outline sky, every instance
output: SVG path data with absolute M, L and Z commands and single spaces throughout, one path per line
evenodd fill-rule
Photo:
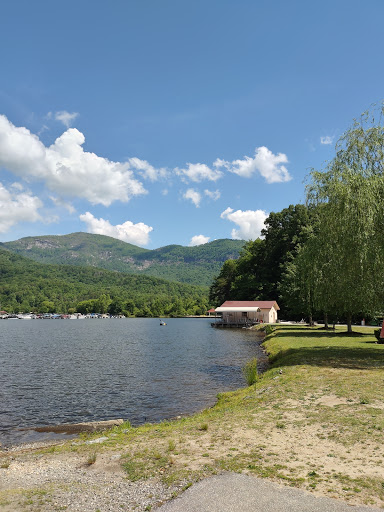
M 0 133 L 0 243 L 28 236 L 60 235 L 81 231 L 107 235 L 151 250 L 168 244 L 197 245 L 222 238 L 252 240 L 258 237 L 268 214 L 305 201 L 305 183 L 312 168 L 320 170 L 335 156 L 335 142 L 361 113 L 384 99 L 384 40 L 382 36 L 383 0 L 262 1 L 256 0 L 67 0 L 61 3 L 50 0 L 8 0 L 1 2 Z

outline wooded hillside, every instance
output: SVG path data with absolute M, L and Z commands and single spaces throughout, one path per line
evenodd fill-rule
M 0 295 L 1 309 L 10 312 L 67 312 L 71 310 L 85 312 L 109 312 L 113 314 L 125 313 L 138 316 L 155 316 L 195 314 L 204 314 L 208 308 L 207 288 L 171 282 L 149 276 L 142 276 L 115 272 L 93 267 L 41 264 L 0 248 Z
M 2 247 L 41 263 L 78 265 L 98 267 L 121 272 L 138 274 L 162 278 L 167 280 L 203 286 L 210 286 L 212 280 L 218 273 L 224 261 L 237 258 L 241 249 L 245 242 L 237 240 L 223 239 L 193 247 L 185 247 L 178 245 L 171 245 L 153 250 L 144 249 L 136 246 L 107 236 L 85 233 L 74 233 L 69 235 L 28 237 L 16 241 L 4 243 Z

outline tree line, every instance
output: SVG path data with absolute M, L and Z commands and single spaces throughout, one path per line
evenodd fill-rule
M 329 321 L 345 321 L 348 326 L 348 332 L 352 332 L 352 322 L 364 318 L 383 317 L 384 283 L 384 134 L 383 118 L 384 109 L 382 105 L 356 119 L 338 141 L 334 158 L 321 170 L 311 169 L 306 190 L 306 205 L 292 205 L 277 213 L 271 213 L 266 220 L 261 239 L 247 242 L 238 260 L 227 260 L 210 288 L 210 299 L 217 304 L 227 300 L 277 300 L 281 308 L 281 317 L 296 319 L 304 315 L 311 323 L 314 317 L 323 319 L 327 325 Z

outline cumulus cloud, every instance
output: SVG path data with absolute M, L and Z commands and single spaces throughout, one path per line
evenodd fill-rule
M 193 203 L 197 208 L 200 206 L 201 198 L 201 194 L 197 191 L 194 189 L 190 188 L 183 194 L 183 198 L 188 199 L 186 200 L 191 200 Z
M 76 112 L 70 113 L 64 110 L 62 111 L 55 112 L 54 116 L 55 120 L 59 121 L 62 123 L 68 128 L 72 125 L 72 121 L 74 121 L 79 115 L 80 114 Z
M 264 210 L 257 210 L 256 211 L 248 210 L 244 211 L 240 210 L 235 211 L 229 207 L 221 214 L 221 219 L 226 219 L 236 224 L 240 229 L 232 229 L 231 235 L 233 239 L 252 240 L 260 237 L 261 231 L 264 227 L 264 222 L 268 215 Z
M 165 178 L 168 174 L 167 170 L 164 168 L 157 169 L 146 161 L 135 157 L 128 160 L 131 168 L 138 170 L 141 175 L 145 178 L 151 181 L 156 181 L 161 178 Z
M 221 194 L 219 190 L 212 191 L 205 189 L 204 192 L 205 195 L 211 199 L 215 201 L 218 200 L 221 196 Z
M 106 206 L 117 200 L 126 202 L 133 196 L 147 193 L 142 184 L 135 178 L 128 162 L 124 163 L 114 162 L 90 152 L 86 152 L 82 147 L 85 141 L 84 135 L 76 129 L 71 128 L 66 131 L 49 147 L 45 147 L 38 137 L 23 127 L 16 127 L 4 116 L 0 115 L 0 165 L 13 173 L 26 179 L 35 179 L 44 181 L 49 189 L 61 196 L 77 197 L 86 199 L 93 204 L 102 204 Z
M 64 208 L 71 214 L 75 212 L 77 210 L 71 204 L 65 201 L 61 198 L 53 196 L 50 196 L 50 199 L 56 206 Z
M 208 243 L 210 239 L 211 238 L 203 235 L 196 235 L 192 237 L 190 242 L 189 245 L 190 247 L 195 246 L 196 246 Z
M 320 137 L 320 141 L 322 145 L 329 145 L 333 143 L 333 141 L 334 137 L 330 136 L 322 136 L 324 137 Z
M 131 221 L 127 221 L 119 225 L 112 225 L 109 221 L 102 218 L 98 219 L 93 216 L 90 212 L 87 212 L 79 216 L 80 220 L 86 223 L 88 232 L 91 233 L 105 235 L 130 243 L 141 246 L 146 246 L 149 242 L 149 234 L 153 229 L 153 228 L 141 222 L 135 224 Z
M 214 181 L 214 182 L 221 178 L 223 174 L 220 170 L 216 169 L 212 169 L 205 164 L 197 163 L 198 164 L 187 163 L 187 168 L 183 169 L 176 168 L 175 171 L 178 176 L 184 181 L 200 182 L 205 180 Z
M 288 163 L 288 159 L 286 155 L 282 153 L 275 155 L 266 146 L 256 148 L 254 158 L 246 156 L 242 159 L 235 160 L 231 162 L 226 161 L 218 158 L 214 163 L 215 168 L 225 167 L 230 172 L 249 179 L 253 174 L 258 173 L 269 183 L 284 182 L 291 180 L 291 177 L 287 169 L 283 164 Z
M 3 233 L 7 232 L 12 226 L 20 222 L 34 222 L 42 219 L 38 211 L 43 205 L 39 198 L 30 194 L 29 192 L 22 192 L 20 186 L 16 183 L 11 186 L 10 190 L 6 189 L 0 182 L 0 232 Z

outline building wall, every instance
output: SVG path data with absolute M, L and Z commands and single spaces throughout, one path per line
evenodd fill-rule
M 259 321 L 260 317 L 260 313 L 258 312 L 247 312 L 245 317 L 242 312 L 236 311 L 232 311 L 234 312 L 223 312 L 223 320 L 224 322 L 233 323 L 245 323 L 248 321 L 255 321 L 253 322 Z
M 246 323 L 247 321 L 251 321 L 256 322 L 261 321 L 264 323 L 275 323 L 277 320 L 277 311 L 274 307 L 270 309 L 263 309 L 259 312 L 247 312 L 245 317 L 241 311 L 223 312 L 223 322 L 232 323 Z
M 277 310 L 273 307 L 270 309 L 261 309 L 261 313 L 260 314 L 261 318 L 264 323 L 276 323 L 278 317 L 277 314 Z

